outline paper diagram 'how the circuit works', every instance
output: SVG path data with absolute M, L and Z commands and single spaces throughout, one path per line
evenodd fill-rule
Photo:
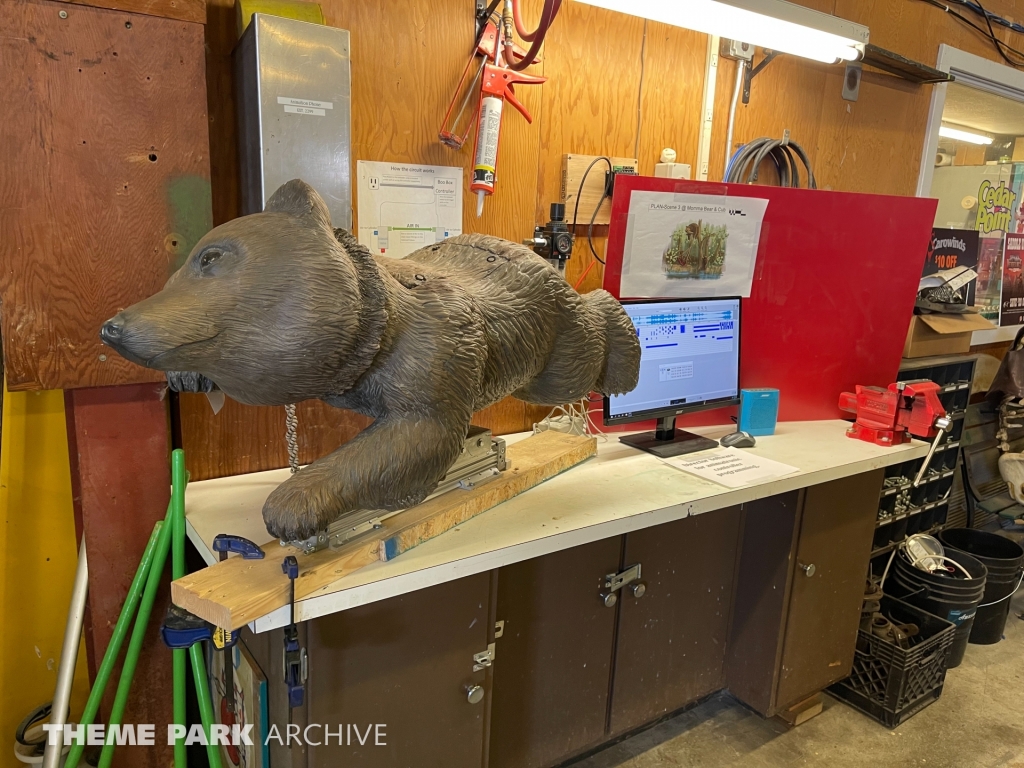
M 462 192 L 463 168 L 455 167 L 358 161 L 358 207 L 359 241 L 374 253 L 400 259 L 417 249 L 462 233 Z

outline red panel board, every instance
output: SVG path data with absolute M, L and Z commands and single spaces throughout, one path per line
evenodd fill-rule
M 746 387 L 774 387 L 780 389 L 780 421 L 835 419 L 843 415 L 837 407 L 838 394 L 859 384 L 886 385 L 895 381 L 938 201 L 930 199 L 687 181 L 649 177 L 617 176 L 614 190 L 604 287 L 618 298 L 629 201 L 634 190 L 768 198 L 751 294 L 742 304 L 741 386 Z M 678 420 L 682 424 L 715 424 L 727 420 L 720 410 Z
M 137 384 L 112 387 L 84 388 L 65 391 L 72 483 L 76 516 L 87 545 L 89 568 L 88 622 L 85 631 L 92 678 L 109 643 L 122 606 L 156 520 L 164 519 L 169 499 L 170 473 L 170 445 L 165 387 L 158 384 Z M 169 567 L 157 596 L 124 717 L 121 722 L 156 724 L 157 742 L 156 748 L 122 747 L 115 751 L 113 768 L 164 768 L 172 763 L 172 752 L 161 737 L 172 718 L 171 695 L 171 655 L 159 638 L 159 627 L 169 603 Z M 102 713 L 109 715 L 121 669 L 119 664 L 106 691 Z

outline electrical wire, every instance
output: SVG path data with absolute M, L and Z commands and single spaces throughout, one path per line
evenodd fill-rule
M 589 248 L 594 259 L 605 266 L 605 261 L 599 257 L 593 243 L 592 235 L 596 217 L 601 208 L 608 196 L 606 189 L 600 199 L 596 207 L 588 225 L 587 236 Z
M 535 435 L 547 430 L 564 432 L 569 434 L 580 435 L 587 434 L 595 437 L 601 442 L 607 442 L 608 436 L 598 426 L 591 415 L 589 396 L 578 400 L 552 408 L 544 418 L 534 424 L 533 430 Z
M 1020 62 L 1015 63 L 1007 56 L 1005 50 L 1010 50 L 1006 44 L 996 36 L 989 13 L 981 6 L 981 3 L 976 0 L 976 4 L 985 20 L 991 40 L 1002 58 L 1010 65 L 1016 67 L 1023 66 Z
M 578 291 L 580 287 L 589 273 L 597 263 L 597 261 L 591 261 L 591 262 L 584 271 L 573 286 L 573 289 Z
M 937 0 L 919 0 L 945 12 L 962 24 L 971 28 L 991 42 L 1000 56 L 1006 63 L 1015 68 L 1024 68 L 1024 52 L 1009 45 L 998 38 L 994 33 L 991 24 L 995 22 L 1014 31 L 1024 33 L 1024 27 L 987 12 L 979 4 L 967 2 L 963 0 L 948 0 L 952 4 L 961 6 L 985 18 L 987 23 L 987 29 L 976 24 L 968 18 L 953 10 L 948 3 Z M 1020 57 L 1020 61 L 1014 61 L 1006 54 L 1011 53 L 1015 56 Z
M 579 203 L 585 182 L 590 172 L 597 163 L 604 161 L 607 165 L 609 174 L 613 173 L 614 171 L 610 158 L 602 156 L 594 159 L 587 168 L 582 176 L 576 198 L 572 223 L 574 235 L 575 235 L 578 218 Z M 588 226 L 588 241 L 590 245 L 590 249 L 595 259 L 604 266 L 605 261 L 598 256 L 592 242 L 592 230 L 597 213 L 607 196 L 607 191 L 605 190 Z

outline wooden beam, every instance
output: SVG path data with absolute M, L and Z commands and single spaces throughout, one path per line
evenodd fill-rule
M 93 678 L 108 645 L 131 582 L 154 525 L 166 515 L 170 477 L 168 415 L 162 387 L 154 384 L 137 384 L 114 387 L 82 388 L 64 392 L 73 500 L 77 526 L 86 543 L 89 554 L 89 598 L 84 632 L 91 674 Z M 172 683 L 171 657 L 158 641 L 157 625 L 169 604 L 166 587 L 158 592 L 151 622 L 135 674 L 124 722 L 155 724 L 159 732 L 173 719 L 170 694 Z M 134 768 L 162 768 L 172 763 L 172 751 L 161 738 L 155 748 L 132 750 L 130 757 L 115 756 L 114 768 L 130 764 Z M 114 698 L 114 685 L 107 688 L 101 711 L 109 714 Z M 117 680 L 122 665 L 118 662 L 114 673 Z
M 526 439 L 508 447 L 506 455 L 508 467 L 500 476 L 465 491 L 451 491 L 385 520 L 382 528 L 336 550 L 327 549 L 307 555 L 292 547 L 281 547 L 273 543 L 266 546 L 268 557 L 262 560 L 245 560 L 235 557 L 183 577 L 172 584 L 172 601 L 181 607 L 221 627 L 236 629 L 287 604 L 290 596 L 289 583 L 281 572 L 281 560 L 288 555 L 295 555 L 299 561 L 300 573 L 295 585 L 295 600 L 338 591 L 337 581 L 370 563 L 390 559 L 555 476 L 596 454 L 596 441 L 593 437 L 568 435 L 549 431 Z

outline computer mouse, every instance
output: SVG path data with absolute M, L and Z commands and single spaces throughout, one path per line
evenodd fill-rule
M 754 437 L 746 432 L 741 431 L 737 431 L 726 435 L 720 440 L 720 445 L 727 447 L 747 448 L 756 446 L 756 441 Z

